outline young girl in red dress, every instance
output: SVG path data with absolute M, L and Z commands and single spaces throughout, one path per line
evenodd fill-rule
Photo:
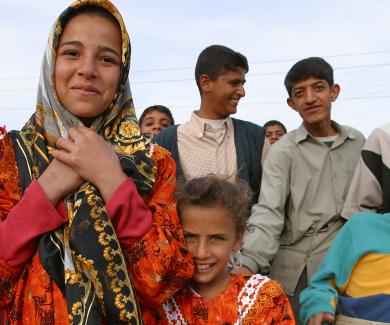
M 187 245 L 193 256 L 195 267 L 194 275 L 187 288 L 181 290 L 173 297 L 156 309 L 145 312 L 143 316 L 146 324 L 252 324 L 295 324 L 293 314 L 287 297 L 277 282 L 259 274 L 247 274 L 235 275 L 230 273 L 228 265 L 233 253 L 239 252 L 246 224 L 247 206 L 250 196 L 247 186 L 242 184 L 234 184 L 220 179 L 215 176 L 208 176 L 191 180 L 179 188 L 177 199 L 178 209 Z

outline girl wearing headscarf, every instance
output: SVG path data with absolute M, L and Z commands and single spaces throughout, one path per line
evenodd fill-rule
M 165 301 L 175 293 L 193 273 L 192 256 L 185 247 L 173 197 L 175 186 L 175 165 L 168 152 L 142 138 L 136 119 L 128 79 L 130 60 L 130 42 L 122 19 L 117 9 L 107 0 L 78 0 L 63 12 L 56 21 L 50 35 L 42 66 L 35 113 L 20 131 L 6 132 L 4 128 L 0 129 L 0 307 L 4 321 L 10 324 L 111 324 L 123 323 L 143 324 L 137 301 L 150 307 Z

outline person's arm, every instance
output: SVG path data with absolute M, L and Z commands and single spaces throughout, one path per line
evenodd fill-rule
M 21 270 L 36 251 L 37 243 L 40 236 L 57 228 L 67 221 L 65 209 L 62 202 L 55 208 L 48 199 L 37 181 L 33 181 L 26 190 L 24 195 L 18 204 L 15 205 L 8 214 L 6 219 L 0 223 L 0 258 L 10 266 L 16 269 Z
M 152 213 L 142 198 L 138 193 L 134 181 L 129 177 L 118 187 L 108 200 L 105 206 L 121 245 L 128 245 L 144 235 L 152 228 Z
M 265 138 L 264 141 L 263 147 L 261 153 L 261 165 L 264 166 L 264 164 L 265 160 L 268 155 L 271 148 L 271 145 L 267 138 Z
M 349 218 L 354 214 L 363 211 L 368 211 L 379 212 L 383 206 L 383 191 L 382 187 L 383 179 L 383 169 L 386 169 L 386 168 L 386 158 L 381 155 L 388 155 L 390 144 L 390 136 L 380 129 L 375 129 L 368 138 L 363 148 L 351 182 L 341 215 L 345 218 Z M 390 161 L 388 163 L 390 166 Z
M 66 213 L 62 203 L 58 204 L 60 198 L 77 188 L 82 182 L 81 178 L 69 167 L 54 159 L 38 179 L 33 181 L 26 190 L 21 200 L 19 178 L 13 148 L 9 137 L 4 130 L 0 130 L 2 137 L 0 141 L 0 258 L 3 264 L 20 271 L 35 252 L 38 239 L 42 234 L 52 231 L 67 221 Z
M 354 235 L 357 235 L 347 222 L 336 236 L 331 246 L 316 272 L 311 278 L 309 287 L 303 290 L 300 296 L 300 314 L 303 324 L 314 324 L 318 323 L 319 319 L 329 320 L 335 316 L 335 311 L 338 300 L 339 294 L 343 294 L 343 291 L 351 275 L 353 269 L 360 257 L 355 250 L 355 246 L 359 246 L 354 241 Z
M 157 306 L 171 297 L 192 277 L 194 269 L 192 255 L 186 247 L 182 229 L 179 222 L 174 195 L 176 184 L 176 170 L 174 161 L 166 150 L 156 145 L 154 149 L 153 159 L 157 168 L 157 178 L 154 186 L 146 201 L 148 206 L 152 212 L 153 226 L 142 238 L 123 248 L 127 261 L 127 266 L 137 293 L 137 298 L 142 305 Z
M 26 191 L 20 202 L 11 208 L 5 217 L 4 221 L 0 221 L 0 309 L 6 307 L 12 302 L 17 278 L 35 253 L 37 248 L 38 241 L 40 236 L 57 228 L 67 221 L 65 208 L 62 202 L 58 204 L 56 210 L 52 204 L 46 196 L 37 181 L 33 181 Z M 0 190 L 0 199 L 2 194 Z
M 243 256 L 243 265 L 255 273 L 259 271 L 264 274 L 269 273 L 270 267 L 270 262 L 277 251 L 279 246 L 279 238 L 284 226 L 285 205 L 289 191 L 289 171 L 290 159 L 282 146 L 273 146 L 265 162 L 263 170 L 261 190 L 258 203 L 253 206 L 251 215 L 248 221 L 248 228 L 245 234 L 244 239 L 242 252 Z

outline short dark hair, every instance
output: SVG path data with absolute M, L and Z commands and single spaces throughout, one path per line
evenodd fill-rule
M 220 207 L 226 209 L 234 222 L 237 234 L 245 231 L 247 218 L 249 213 L 249 203 L 251 199 L 251 193 L 246 181 L 238 180 L 236 184 L 220 178 L 215 175 L 209 175 L 204 177 L 194 178 L 185 182 L 179 183 L 176 195 L 178 213 L 180 217 L 187 206 Z
M 279 122 L 281 121 L 273 120 L 269 120 L 271 121 L 266 122 L 263 127 L 266 128 L 270 126 L 274 126 L 276 125 L 281 127 L 286 134 L 287 132 L 287 130 L 283 123 Z
M 173 116 L 169 108 L 165 106 L 161 105 L 154 105 L 147 107 L 142 113 L 138 122 L 139 126 L 141 126 L 144 119 L 147 114 L 152 112 L 154 111 L 158 111 L 165 114 L 169 118 L 171 126 L 175 124 Z
M 310 77 L 314 77 L 325 80 L 331 88 L 334 84 L 333 73 L 333 69 L 331 65 L 322 58 L 318 57 L 310 57 L 305 59 L 301 60 L 294 64 L 285 77 L 284 84 L 290 97 L 292 96 L 292 88 L 297 82 L 305 80 Z
M 246 57 L 240 53 L 233 50 L 225 46 L 219 45 L 211 45 L 203 50 L 198 57 L 196 64 L 195 71 L 195 77 L 198 88 L 201 93 L 200 82 L 200 76 L 204 74 L 208 76 L 211 80 L 215 80 L 222 74 L 228 71 L 235 71 L 240 68 L 241 68 L 247 73 L 249 70 L 248 62 Z

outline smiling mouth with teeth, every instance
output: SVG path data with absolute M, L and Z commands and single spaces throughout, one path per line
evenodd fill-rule
M 214 265 L 212 264 L 201 264 L 203 265 L 197 264 L 196 266 L 196 270 L 199 271 L 206 271 L 210 269 L 212 269 L 210 268 Z

